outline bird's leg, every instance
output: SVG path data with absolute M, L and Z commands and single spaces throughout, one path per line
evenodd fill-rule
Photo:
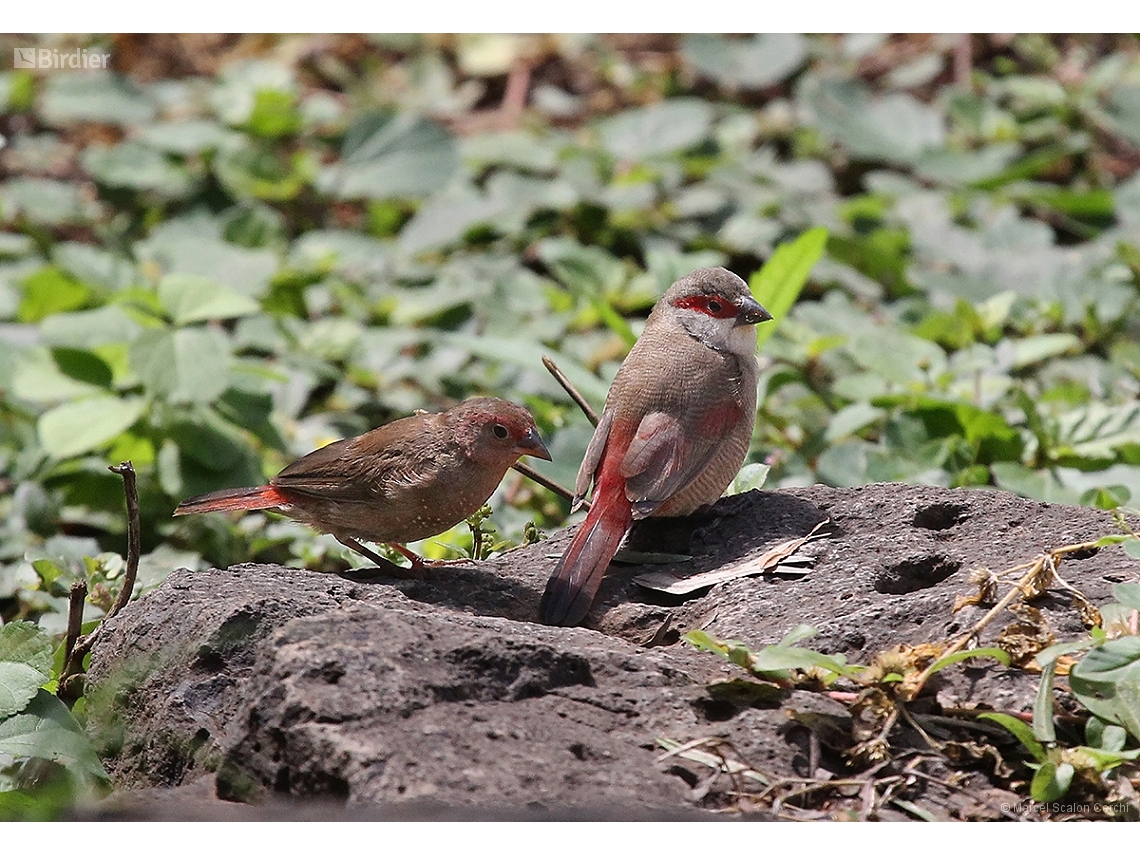
M 377 567 L 388 574 L 404 578 L 422 578 L 424 566 L 422 559 L 403 547 L 396 544 L 387 544 L 394 547 L 412 561 L 412 568 L 403 568 L 384 558 L 375 552 L 369 549 L 353 538 L 336 536 L 337 541 L 375 563 Z
M 474 563 L 472 558 L 447 560 L 443 559 L 424 559 L 402 544 L 389 542 L 385 544 L 408 558 L 412 565 L 412 569 L 422 571 L 428 568 L 454 566 Z

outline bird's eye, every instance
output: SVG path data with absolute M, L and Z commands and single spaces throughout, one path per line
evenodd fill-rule
M 509 433 L 506 427 L 497 423 L 492 426 L 492 430 L 495 436 L 501 439 L 505 439 Z
M 722 304 L 718 301 L 714 299 L 710 299 L 707 304 L 710 312 L 715 315 L 719 314 L 723 308 Z

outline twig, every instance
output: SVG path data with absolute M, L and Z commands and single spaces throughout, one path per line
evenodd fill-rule
M 574 501 L 574 495 L 570 490 L 543 475 L 532 467 L 520 461 L 512 465 L 513 469 L 555 493 L 572 502 Z
M 519 58 L 511 65 L 503 98 L 499 108 L 504 127 L 512 128 L 517 126 L 524 110 L 531 79 L 531 67 L 528 60 Z
M 84 679 L 83 660 L 90 651 L 102 627 L 102 622 L 90 633 L 82 637 L 78 636 L 82 623 L 82 608 L 86 593 L 86 581 L 81 581 L 72 586 L 69 601 L 68 625 L 64 664 L 60 677 L 57 695 L 71 708 L 82 693 Z M 118 466 L 109 467 L 110 471 L 115 472 L 123 477 L 127 510 L 127 560 L 122 589 L 104 620 L 117 614 L 131 598 L 136 580 L 140 554 L 140 516 L 135 474 L 131 461 L 126 461 Z
M 83 609 L 88 590 L 86 580 L 80 579 L 72 584 L 69 595 L 68 612 L 68 618 L 63 659 L 64 665 L 56 695 L 62 697 L 66 683 L 66 677 L 70 676 L 70 668 L 72 664 L 73 656 L 82 628 Z
M 125 461 L 117 466 L 110 466 L 109 470 L 122 476 L 126 498 L 127 520 L 127 554 L 126 569 L 122 587 L 116 600 L 106 617 L 113 617 L 129 602 L 133 592 L 138 569 L 141 549 L 140 526 L 140 513 L 135 471 L 130 461 Z
M 599 419 L 596 413 L 589 404 L 552 360 L 546 356 L 542 356 L 542 363 L 584 413 L 593 426 L 597 426 Z

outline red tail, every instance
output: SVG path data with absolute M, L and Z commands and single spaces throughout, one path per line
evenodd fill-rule
M 595 489 L 593 502 L 585 520 L 576 533 L 570 545 L 560 560 L 546 587 L 540 606 L 540 619 L 548 625 L 573 626 L 579 624 L 586 616 L 611 560 L 632 522 L 632 509 L 624 491 L 624 484 L 620 479 L 613 489 Z
M 288 505 L 290 502 L 272 486 L 265 485 L 260 487 L 224 489 L 185 500 L 175 509 L 173 516 L 220 511 L 271 509 Z

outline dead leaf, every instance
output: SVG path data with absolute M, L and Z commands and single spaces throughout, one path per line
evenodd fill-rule
M 774 572 L 776 568 L 790 559 L 797 550 L 807 543 L 825 536 L 817 533 L 830 520 L 824 520 L 815 526 L 808 535 L 778 544 L 759 556 L 734 565 L 688 576 L 680 577 L 668 572 L 647 573 L 634 577 L 633 581 L 644 588 L 673 595 L 683 595 L 734 579 Z

